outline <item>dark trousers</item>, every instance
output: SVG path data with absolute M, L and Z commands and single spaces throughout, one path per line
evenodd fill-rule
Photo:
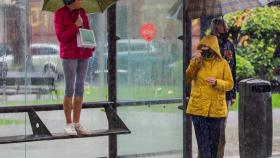
M 217 153 L 219 142 L 221 125 L 223 124 L 225 119 L 223 118 L 213 118 L 197 116 L 192 116 L 191 118 L 194 126 L 197 142 L 200 158 L 217 158 Z
M 225 145 L 226 143 L 225 133 L 227 118 L 225 118 L 225 119 L 221 126 L 220 134 L 220 138 L 218 148 L 217 158 L 223 158 L 224 156 Z M 231 101 L 229 100 L 227 100 L 227 105 L 228 111 L 229 113 L 229 108 L 231 104 Z
M 224 156 L 224 151 L 226 142 L 225 133 L 227 118 L 226 118 L 224 122 L 223 124 L 222 122 L 220 133 L 219 145 L 218 146 L 217 158 L 223 158 Z

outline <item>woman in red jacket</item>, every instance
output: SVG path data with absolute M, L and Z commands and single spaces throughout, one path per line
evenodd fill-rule
M 77 35 L 79 28 L 83 28 L 90 29 L 89 25 L 88 18 L 85 11 L 82 7 L 83 0 L 63 0 L 65 6 L 57 10 L 54 17 L 55 30 L 57 38 L 60 44 L 60 56 L 62 60 L 63 69 L 65 78 L 65 93 L 63 105 L 67 124 L 65 129 L 65 133 L 69 135 L 75 135 L 80 134 L 85 135 L 90 134 L 90 131 L 79 123 L 80 121 L 80 115 L 82 107 L 84 87 L 84 83 L 87 71 L 89 59 L 92 55 L 93 49 L 83 48 L 77 47 Z M 72 116 L 72 110 L 73 112 L 73 119 Z

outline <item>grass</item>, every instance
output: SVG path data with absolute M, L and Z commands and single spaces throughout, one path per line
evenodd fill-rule
M 279 93 L 277 94 L 273 94 L 272 97 L 272 102 L 273 108 L 280 108 L 280 94 Z
M 125 86 L 127 87 L 118 87 L 118 92 L 119 96 L 118 96 L 120 100 L 145 100 L 154 99 L 173 98 L 177 98 L 181 97 L 181 90 L 177 87 L 165 86 L 135 87 L 131 87 Z M 178 112 L 178 108 L 176 108 L 182 104 L 180 103 L 174 104 L 150 106 L 149 105 L 145 106 L 121 107 L 123 111 L 155 112 L 172 113 Z M 98 101 L 102 101 L 107 100 L 108 96 L 107 95 L 107 87 L 86 87 L 84 96 L 85 102 Z M 39 100 L 28 100 L 25 104 L 31 104 L 35 105 L 42 104 L 61 104 L 63 100 L 63 94 L 64 94 L 63 90 L 58 90 L 59 99 L 56 99 L 55 94 L 52 100 L 49 96 L 43 96 L 46 97 Z M 17 125 L 25 123 L 21 120 L 11 119 L 0 119 L 0 126 L 7 125 Z M 272 105 L 274 109 L 280 108 L 280 94 L 272 94 Z M 5 105 L 13 106 L 20 105 L 24 105 L 24 100 L 19 100 L 17 101 L 10 101 Z M 238 110 L 238 103 L 239 95 L 237 95 L 237 99 L 235 104 L 231 108 L 231 110 L 236 111 Z
M 178 111 L 178 106 L 182 105 L 180 104 L 169 104 L 167 105 L 158 105 L 148 106 L 150 105 L 142 106 L 134 106 L 120 107 L 121 111 L 129 111 L 127 112 L 131 111 L 146 112 L 150 112 L 167 113 L 173 113 L 180 112 L 182 111 Z
M 121 100 L 145 100 L 154 99 L 173 98 L 177 98 L 181 97 L 181 92 L 177 87 L 165 86 L 154 86 L 146 87 L 140 86 L 136 87 L 130 86 L 131 87 L 125 86 L 127 87 L 118 87 L 118 98 Z M 100 101 L 104 101 L 108 100 L 108 91 L 107 87 L 85 87 L 84 96 L 84 101 L 87 102 Z M 47 95 L 43 96 L 39 99 L 28 99 L 31 97 L 27 96 L 27 100 L 26 103 L 27 105 L 32 104 L 32 105 L 41 104 L 58 104 L 62 103 L 63 99 L 64 91 L 62 90 L 58 90 L 58 100 L 53 92 L 51 99 L 51 95 Z M 12 100 L 7 102 L 6 105 L 12 106 L 21 105 L 25 105 L 24 98 L 21 99 L 17 99 L 17 101 Z
M 120 100 L 135 100 L 154 99 L 173 98 L 178 98 L 182 96 L 182 90 L 177 87 L 165 86 L 151 86 L 149 87 L 120 87 L 118 90 L 118 96 Z
M 275 108 L 273 109 L 280 108 L 280 94 L 272 94 L 272 107 Z M 230 109 L 235 111 L 238 110 L 238 104 L 239 98 L 239 94 L 237 94 L 237 97 L 235 105 L 234 103 L 233 105 Z
M 119 86 L 118 89 L 118 100 L 147 100 L 154 99 L 175 98 L 180 98 L 182 94 L 182 89 L 178 86 Z M 85 86 L 84 100 L 85 102 L 104 101 L 108 100 L 108 87 L 99 87 Z M 27 99 L 26 105 L 33 104 L 31 105 L 46 104 L 61 104 L 63 100 L 63 93 L 64 95 L 63 89 L 58 89 L 58 100 L 54 94 L 52 99 L 49 95 L 43 96 L 40 100 L 32 99 Z M 272 94 L 272 102 L 273 108 L 280 108 L 280 94 Z M 154 111 L 164 111 L 168 110 L 173 111 L 178 110 L 174 106 L 170 109 L 168 105 L 163 105 L 159 106 L 155 106 L 155 109 L 159 108 L 159 110 Z M 5 104 L 10 106 L 23 105 L 25 104 L 24 100 L 19 100 L 17 101 L 9 101 Z M 238 100 L 239 96 L 237 94 L 237 99 L 235 104 L 231 108 L 231 110 L 238 110 Z M 154 110 L 154 108 L 151 105 L 150 110 Z
M 9 119 L 0 119 L 0 126 L 9 125 L 15 125 L 24 124 L 24 121 L 23 120 Z

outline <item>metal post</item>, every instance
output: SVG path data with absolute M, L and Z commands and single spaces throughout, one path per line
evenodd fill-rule
M 116 59 L 116 11 L 116 5 L 112 5 L 108 10 L 107 13 L 107 21 L 108 41 L 108 89 L 108 94 L 109 98 L 108 98 L 110 102 L 114 102 L 114 104 L 112 104 L 113 109 L 116 110 L 117 92 L 117 88 Z M 115 135 L 113 136 L 109 136 L 109 158 L 116 158 L 117 156 L 117 136 Z
M 187 103 L 187 99 L 190 95 L 191 87 L 190 83 L 187 83 L 185 78 L 186 74 L 186 69 L 189 64 L 191 58 L 192 52 L 192 35 L 191 30 L 192 32 L 192 26 L 191 19 L 188 18 L 187 13 L 187 7 L 186 9 L 187 0 L 183 0 L 183 9 L 184 7 L 183 16 L 183 158 L 192 158 L 192 127 L 190 118 L 186 113 Z

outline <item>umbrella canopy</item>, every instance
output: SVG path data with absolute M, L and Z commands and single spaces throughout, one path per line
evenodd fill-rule
M 167 18 L 174 19 L 180 19 L 180 20 L 184 18 L 182 16 L 184 15 L 182 14 L 183 8 L 183 4 L 182 6 L 183 0 L 177 0 L 175 3 L 168 12 L 168 14 Z
M 186 6 L 187 8 L 187 16 L 192 19 L 199 18 L 203 16 L 219 16 L 224 15 L 228 13 L 234 12 L 239 10 L 250 9 L 257 7 L 263 6 L 276 0 L 187 0 Z M 178 0 L 172 7 L 169 11 L 169 13 L 168 17 L 173 18 L 182 19 L 182 14 L 183 10 L 182 5 L 183 0 Z
M 83 3 L 82 8 L 84 8 L 89 15 L 91 13 L 102 12 L 115 3 L 118 0 L 84 0 Z M 42 10 L 49 11 L 53 12 L 60 8 L 64 6 L 63 0 L 44 0 L 44 2 Z
M 268 5 L 271 6 L 276 6 L 280 7 L 280 0 L 276 0 L 274 1 L 269 3 Z

